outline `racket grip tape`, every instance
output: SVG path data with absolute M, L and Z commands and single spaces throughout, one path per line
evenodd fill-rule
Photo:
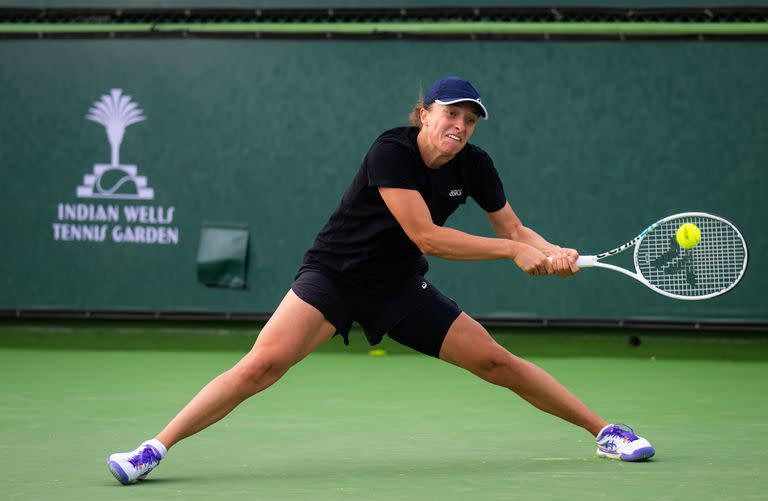
M 595 265 L 597 261 L 597 256 L 579 256 L 576 261 L 575 264 L 581 268 L 587 267 L 591 267 Z
M 576 261 L 575 264 L 581 268 L 594 266 L 597 261 L 597 256 L 579 256 Z M 546 258 L 551 262 L 553 259 L 549 256 Z

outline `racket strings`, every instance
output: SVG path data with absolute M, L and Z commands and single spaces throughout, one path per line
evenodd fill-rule
M 635 258 L 637 270 L 651 285 L 665 292 L 687 297 L 702 296 L 720 292 L 732 286 L 740 279 L 746 264 L 746 246 L 739 232 L 725 221 L 703 216 L 687 216 L 665 222 L 652 229 L 639 244 Z M 693 223 L 701 230 L 701 239 L 699 244 L 689 249 L 682 248 L 676 241 L 677 229 L 684 223 Z

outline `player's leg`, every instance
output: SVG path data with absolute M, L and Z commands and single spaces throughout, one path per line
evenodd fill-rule
M 512 354 L 495 342 L 484 328 L 465 313 L 461 313 L 448 330 L 439 353 L 441 359 L 463 368 L 490 382 L 510 389 L 533 405 L 540 409 L 586 429 L 596 437 L 598 456 L 629 461 L 643 461 L 655 455 L 655 450 L 647 440 L 637 436 L 631 428 L 607 423 L 596 414 L 547 372 L 534 364 Z
M 462 312 L 448 330 L 440 350 L 439 358 L 467 370 L 489 382 L 508 388 L 538 408 L 579 426 L 596 436 L 608 423 L 603 420 L 547 372 L 534 364 L 514 355 L 494 341 L 483 326 Z
M 537 407 L 582 427 L 596 435 L 607 424 L 544 370 L 513 355 L 496 343 L 481 325 L 463 312 L 454 301 L 444 295 L 425 279 L 419 278 L 405 286 L 399 296 L 389 299 L 382 309 L 386 311 L 396 311 L 404 307 L 402 319 L 388 331 L 390 338 L 423 353 L 436 357 L 468 370 L 486 380 L 514 391 Z
M 613 425 L 609 425 L 577 398 L 553 377 L 541 368 L 510 353 L 496 342 L 480 324 L 462 312 L 455 302 L 443 295 L 425 280 L 418 289 L 424 294 L 409 294 L 408 312 L 388 333 L 391 338 L 418 351 L 464 368 L 490 382 L 510 389 L 538 408 L 582 427 L 597 437 L 598 455 L 630 461 L 641 461 L 654 455 L 654 449 L 646 440 L 636 436 L 632 430 Z
M 260 333 L 251 351 L 230 369 L 212 380 L 189 402 L 155 439 L 145 442 L 132 452 L 112 454 L 108 460 L 108 467 L 117 480 L 125 485 L 141 479 L 158 464 L 169 448 L 182 439 L 198 432 L 224 417 L 243 401 L 273 384 L 292 366 L 332 337 L 336 329 L 317 309 L 301 299 L 291 289 Z
M 253 348 L 236 365 L 213 380 L 200 391 L 165 428 L 156 438 L 169 449 L 180 440 L 198 432 L 222 418 L 243 401 L 272 385 L 291 367 L 332 337 L 336 329 L 317 309 L 300 299 L 293 291 L 289 291 L 275 312 L 259 334 Z

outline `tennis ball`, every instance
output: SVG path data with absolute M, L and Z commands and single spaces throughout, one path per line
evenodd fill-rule
M 387 354 L 386 350 L 380 349 L 373 349 L 368 351 L 369 355 L 374 356 L 383 356 Z
M 683 223 L 678 229 L 676 235 L 676 239 L 678 243 L 682 248 L 687 249 L 693 248 L 700 242 L 701 236 L 700 229 L 695 225 L 691 223 Z

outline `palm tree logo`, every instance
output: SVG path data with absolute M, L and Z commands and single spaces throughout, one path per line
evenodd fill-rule
M 85 174 L 83 186 L 78 186 L 76 195 L 80 198 L 114 198 L 150 200 L 154 198 L 154 189 L 147 187 L 147 177 L 137 175 L 138 170 L 136 165 L 126 165 L 120 163 L 120 149 L 127 126 L 146 120 L 137 103 L 131 100 L 131 96 L 123 95 L 122 89 L 111 89 L 110 94 L 101 96 L 101 99 L 93 104 L 85 118 L 104 126 L 111 149 L 111 159 L 110 164 L 94 164 L 93 169 L 93 174 Z

